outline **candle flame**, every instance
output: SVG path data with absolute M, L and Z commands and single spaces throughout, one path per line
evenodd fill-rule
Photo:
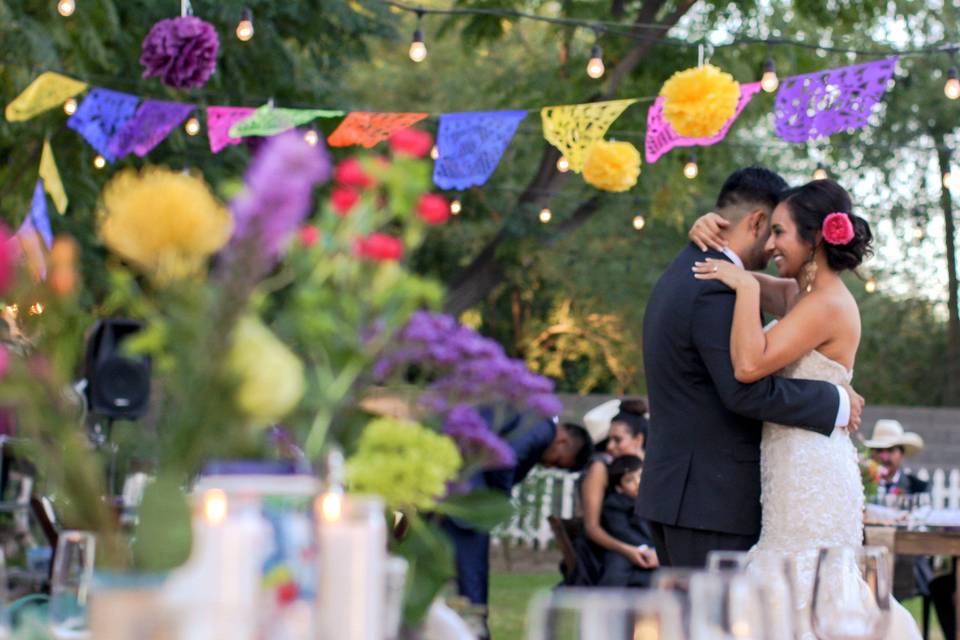
M 222 523 L 227 516 L 228 506 L 226 493 L 220 489 L 210 489 L 204 495 L 203 501 L 204 505 L 204 516 L 210 524 L 216 525 Z
M 341 518 L 342 508 L 342 496 L 338 493 L 325 493 L 320 499 L 320 509 L 322 516 L 325 521 L 335 522 Z

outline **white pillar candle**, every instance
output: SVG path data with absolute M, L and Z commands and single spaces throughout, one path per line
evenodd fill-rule
M 328 493 L 320 496 L 317 505 L 318 539 L 318 640 L 383 640 L 386 546 L 386 531 L 383 501 L 374 497 L 343 496 L 337 493 Z

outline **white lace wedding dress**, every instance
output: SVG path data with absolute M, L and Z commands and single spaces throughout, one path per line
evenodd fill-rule
M 751 554 L 759 550 L 784 554 L 795 564 L 797 620 L 803 631 L 802 640 L 817 640 L 810 628 L 810 608 L 819 548 L 862 545 L 864 496 L 855 447 L 845 429 L 837 428 L 829 438 L 811 431 L 767 423 L 763 427 L 761 450 L 762 524 L 761 535 Z M 783 370 L 780 375 L 788 378 L 822 380 L 834 383 L 848 383 L 852 375 L 844 366 L 814 350 Z M 892 598 L 890 628 L 886 635 L 887 640 L 909 640 L 922 638 L 910 613 Z M 840 593 L 860 592 L 860 586 L 847 584 L 845 589 L 840 585 L 831 585 Z M 853 580 L 860 581 L 859 574 L 853 574 Z

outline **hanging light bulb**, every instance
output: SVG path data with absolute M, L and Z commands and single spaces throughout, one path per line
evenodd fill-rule
M 605 67 L 602 58 L 602 50 L 599 44 L 594 44 L 591 50 L 591 57 L 587 65 L 586 69 L 588 76 L 594 79 L 599 79 L 605 74 Z
M 699 174 L 699 170 L 696 159 L 695 155 L 691 154 L 688 158 L 688 160 L 683 169 L 683 173 L 685 177 L 692 180 L 696 178 Z
M 105 157 L 98 153 L 93 159 L 92 163 L 96 169 L 101 170 L 106 167 L 107 163 Z
M 430 154 L 431 159 L 435 160 L 439 159 L 439 152 L 438 148 L 435 144 L 431 149 Z
M 960 98 L 960 79 L 958 79 L 958 71 L 957 67 L 951 67 L 948 71 L 947 76 L 947 80 L 944 87 L 944 93 L 948 99 L 953 100 Z
M 877 289 L 877 282 L 875 278 L 871 277 L 865 282 L 865 291 L 870 294 L 875 293 Z
M 63 108 L 65 113 L 69 116 L 74 114 L 77 110 L 78 104 L 75 98 L 68 98 L 64 103 Z
M 421 25 L 422 11 L 417 11 L 417 24 L 413 35 L 408 54 L 412 61 L 418 63 L 423 61 L 427 56 L 427 49 L 425 45 Z
M 638 231 L 642 230 L 645 226 L 645 218 L 641 215 L 637 214 L 639 215 L 635 215 L 632 221 L 633 228 Z
M 247 42 L 253 38 L 255 32 L 253 24 L 253 20 L 252 11 L 249 7 L 245 7 L 241 14 L 241 18 L 236 28 L 236 35 L 239 40 L 243 42 Z
M 823 180 L 828 179 L 828 174 L 823 164 L 818 161 L 817 167 L 813 174 L 813 180 Z
M 761 87 L 766 93 L 771 93 L 777 90 L 779 86 L 779 80 L 776 71 L 775 63 L 772 57 L 768 57 L 763 68 L 764 71 L 761 80 Z
M 319 135 L 315 129 L 311 128 L 304 133 L 304 140 L 311 146 L 316 146 L 319 142 Z
M 550 222 L 552 218 L 552 212 L 548 207 L 544 207 L 539 214 L 539 220 L 545 224 Z
M 923 240 L 924 236 L 925 236 L 925 232 L 922 226 L 919 223 L 914 230 L 914 239 L 919 242 L 919 241 Z
M 72 15 L 75 11 L 76 6 L 75 4 L 75 0 L 59 0 L 57 4 L 57 9 L 60 15 L 64 17 L 68 17 Z
M 557 160 L 556 165 L 557 170 L 561 173 L 566 173 L 570 168 L 569 160 L 565 156 L 561 155 L 559 159 Z
M 194 116 L 189 118 L 186 122 L 184 128 L 186 133 L 190 136 L 194 136 L 198 135 L 201 129 L 201 124 L 198 118 Z
M 942 181 L 944 188 L 949 189 L 955 189 L 960 187 L 960 180 L 958 180 L 957 174 L 952 172 L 948 169 L 943 176 Z
M 462 210 L 462 202 L 458 199 L 453 199 L 450 204 L 450 210 L 451 214 L 455 216 L 459 214 Z

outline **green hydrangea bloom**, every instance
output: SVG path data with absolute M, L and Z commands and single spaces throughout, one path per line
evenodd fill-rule
M 391 509 L 429 509 L 435 506 L 437 499 L 445 493 L 446 483 L 454 478 L 461 466 L 462 461 L 458 450 L 451 438 L 434 432 L 417 423 L 379 417 L 368 424 L 361 435 L 356 453 L 347 462 L 347 475 L 349 487 L 352 492 L 380 495 Z

